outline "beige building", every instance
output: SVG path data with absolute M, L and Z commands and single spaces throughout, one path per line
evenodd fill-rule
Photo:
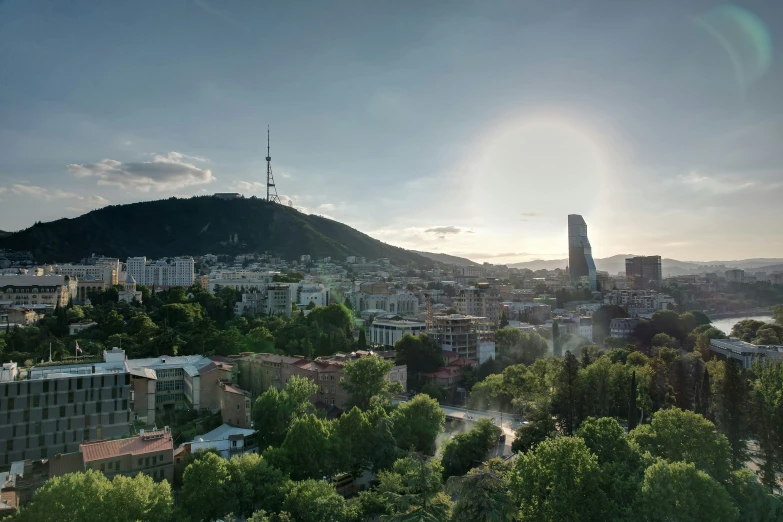
M 442 350 L 454 352 L 461 358 L 479 361 L 481 364 L 494 355 L 494 335 L 486 318 L 459 314 L 434 316 L 431 330 L 427 333 L 436 340 L 437 344 Z
M 90 278 L 86 278 L 77 280 L 77 295 L 76 300 L 82 302 L 86 301 L 89 293 L 109 290 L 112 286 L 111 281 L 102 280 Z
M 490 323 L 496 326 L 499 324 L 502 310 L 500 294 L 487 283 L 478 283 L 476 286 L 463 289 L 460 292 L 454 299 L 455 306 L 459 314 L 466 315 L 484 317 L 488 319 Z
M 219 386 L 220 407 L 223 423 L 244 428 L 251 428 L 251 420 L 252 406 L 250 393 L 229 382 L 220 382 Z
M 38 276 L 15 275 L 0 276 L 0 301 L 9 301 L 13 306 L 34 305 L 47 305 L 53 307 L 59 306 L 63 307 L 67 305 L 69 300 L 76 297 L 77 281 L 69 276 L 58 275 Z

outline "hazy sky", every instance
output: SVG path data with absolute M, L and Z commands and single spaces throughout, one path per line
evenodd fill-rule
M 304 211 L 326 215 L 392 244 L 502 263 L 566 256 L 567 213 L 584 215 L 596 258 L 622 253 L 657 254 L 689 261 L 783 256 L 783 2 L 775 0 L 728 4 L 704 0 L 650 1 L 595 0 L 276 2 L 216 0 L 94 1 L 0 0 L 0 230 L 14 230 L 110 204 L 227 191 L 261 195 L 264 191 L 266 126 L 271 124 L 273 168 L 279 192 Z

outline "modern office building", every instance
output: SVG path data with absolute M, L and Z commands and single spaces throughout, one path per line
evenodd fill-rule
M 662 281 L 662 269 L 661 256 L 634 256 L 625 260 L 626 266 L 626 279 L 632 281 L 636 289 L 646 289 L 659 286 Z
M 591 246 L 587 236 L 587 225 L 581 215 L 568 215 L 568 222 L 569 260 L 569 268 L 571 279 L 573 283 L 580 283 L 586 279 L 592 289 L 596 290 L 596 267 L 592 255 Z
M 370 328 L 369 342 L 374 346 L 382 345 L 387 349 L 394 349 L 394 345 L 406 334 L 417 336 L 421 333 L 425 333 L 426 329 L 426 323 L 417 321 L 382 319 L 375 319 Z
M 130 378 L 124 367 L 104 364 L 56 365 L 36 367 L 29 370 L 19 369 L 15 362 L 4 363 L 0 379 L 0 465 L 6 466 L 16 461 L 52 458 L 59 453 L 77 452 L 81 443 L 92 440 L 123 437 L 130 433 L 131 415 L 129 404 L 130 394 Z

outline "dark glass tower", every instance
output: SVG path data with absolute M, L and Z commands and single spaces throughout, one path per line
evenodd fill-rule
M 591 246 L 587 236 L 587 227 L 585 222 L 581 215 L 568 215 L 568 222 L 569 246 L 569 269 L 572 282 L 577 283 L 581 281 L 583 277 L 587 278 L 592 289 L 596 290 L 596 268 L 592 255 Z

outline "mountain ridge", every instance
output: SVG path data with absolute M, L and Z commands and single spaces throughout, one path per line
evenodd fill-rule
M 39 222 L 28 228 L 0 238 L 0 248 L 31 251 L 37 262 L 59 262 L 76 261 L 94 254 L 124 258 L 136 256 L 145 256 L 152 259 L 182 255 L 221 254 L 237 254 L 249 252 L 268 252 L 284 259 L 295 259 L 304 254 L 311 255 L 315 259 L 359 255 L 369 259 L 388 258 L 395 264 L 430 267 L 436 264 L 430 259 L 410 251 L 384 243 L 344 224 L 320 216 L 304 214 L 295 209 L 256 198 L 222 199 L 212 196 L 198 196 L 190 198 L 174 198 L 103 207 L 74 218 L 65 218 L 45 223 Z M 239 242 L 228 241 L 236 235 Z

